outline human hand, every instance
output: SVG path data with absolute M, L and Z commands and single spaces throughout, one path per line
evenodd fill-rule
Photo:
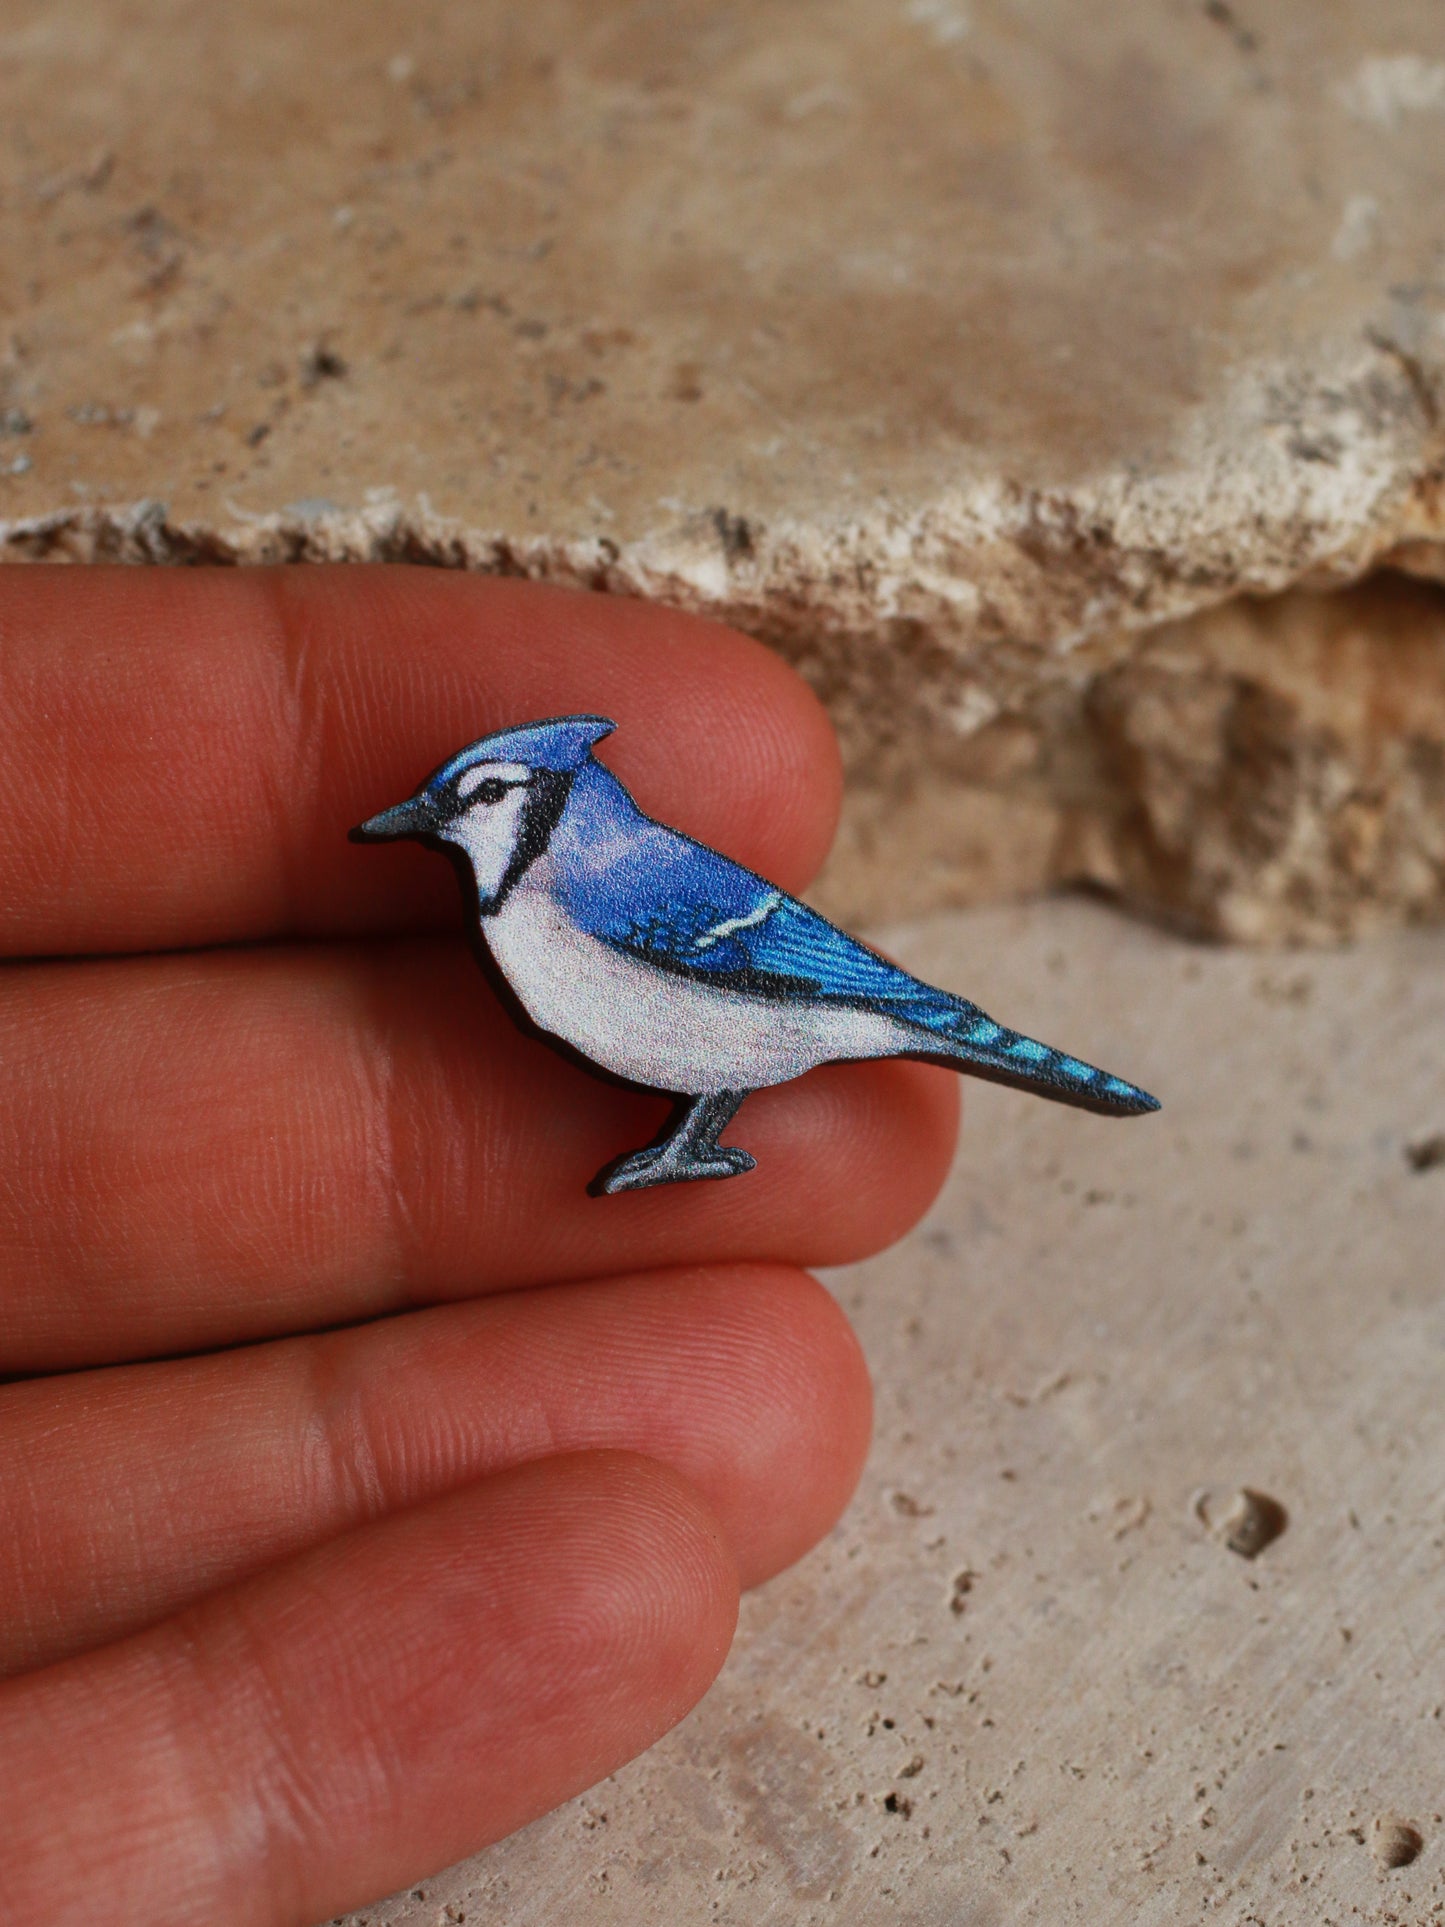
M 801 683 L 766 650 L 716 627 L 635 603 L 401 568 L 228 573 L 41 569 L 0 577 L 0 812 L 0 1170 L 0 1734 L 0 1918 L 303 1925 L 368 1900 L 510 1831 L 619 1766 L 684 1715 L 722 1664 L 743 1587 L 792 1562 L 834 1523 L 866 1450 L 870 1398 L 860 1353 L 839 1311 L 799 1266 L 856 1259 L 895 1238 L 927 1206 L 952 1152 L 956 1079 L 908 1061 L 831 1068 L 748 1101 L 749 1177 L 593 1200 L 587 1178 L 661 1123 L 666 1101 L 605 1086 L 514 1029 L 465 951 L 452 879 L 411 850 L 354 850 L 344 834 L 468 737 L 540 715 L 602 709 L 627 725 L 604 751 L 645 807 L 794 889 L 816 868 L 833 830 L 839 774 L 827 721 Z

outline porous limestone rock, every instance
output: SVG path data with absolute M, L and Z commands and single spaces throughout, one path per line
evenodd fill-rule
M 831 900 L 875 910 L 1090 877 L 1194 926 L 1258 938 L 1329 936 L 1442 909 L 1437 723 L 1342 722 L 1327 656 L 1341 627 L 1373 658 L 1345 672 L 1400 711 L 1399 687 L 1441 673 L 1434 594 L 1387 599 L 1389 636 L 1311 596 L 1276 608 L 1219 605 L 1350 583 L 1377 568 L 1445 575 L 1445 20 L 1434 0 L 1327 9 L 1309 0 L 1076 0 L 672 0 L 480 0 L 466 8 L 273 0 L 14 0 L 0 29 L 0 234 L 11 279 L 0 371 L 0 546 L 13 557 L 230 561 L 368 556 L 500 569 L 660 598 L 736 620 L 796 658 L 834 704 L 860 793 Z M 1298 670 L 1312 656 L 1325 682 L 1305 697 Z M 921 870 L 907 836 L 929 831 Z
M 828 908 L 862 921 L 1065 883 L 1094 884 L 1178 925 L 1249 942 L 1336 940 L 1391 921 L 1432 921 L 1445 913 L 1445 595 L 1431 585 L 1385 575 L 1350 590 L 1239 598 L 1137 635 L 1098 637 L 1064 657 L 1007 665 L 977 701 L 977 727 L 918 766 L 915 745 L 929 740 L 925 697 L 900 689 L 889 733 L 895 748 L 864 745 L 837 849 L 818 895 Z

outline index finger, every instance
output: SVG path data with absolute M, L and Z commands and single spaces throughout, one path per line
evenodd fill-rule
M 823 710 L 796 674 L 760 644 L 711 622 L 636 601 L 393 564 L 239 571 L 19 568 L 0 575 L 0 817 L 0 955 L 53 954 L 187 946 L 292 934 L 339 934 L 455 921 L 457 892 L 444 867 L 405 851 L 350 848 L 347 827 L 410 792 L 422 776 L 466 742 L 501 727 L 571 711 L 606 712 L 620 724 L 603 753 L 645 808 L 793 888 L 816 869 L 832 836 L 840 787 L 836 748 Z

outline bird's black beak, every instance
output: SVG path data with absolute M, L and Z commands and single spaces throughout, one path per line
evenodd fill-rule
M 359 842 L 374 842 L 420 836 L 436 832 L 440 821 L 437 810 L 429 797 L 421 793 L 373 816 L 351 830 L 349 839 Z

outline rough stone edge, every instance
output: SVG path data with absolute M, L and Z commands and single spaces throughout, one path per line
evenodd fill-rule
M 728 621 L 776 642 L 816 645 L 831 633 L 866 638 L 902 624 L 959 653 L 1013 641 L 1065 653 L 1094 634 L 1148 629 L 1242 594 L 1273 595 L 1293 586 L 1342 586 L 1382 566 L 1445 577 L 1445 415 L 1440 382 L 1395 342 L 1371 334 L 1348 369 L 1332 380 L 1279 370 L 1237 381 L 1225 409 L 1202 414 L 1186 429 L 1172 467 L 1145 475 L 1107 474 L 1056 492 L 998 480 L 962 486 L 909 513 L 883 498 L 871 513 L 821 527 L 790 519 L 764 526 L 721 504 L 699 510 L 625 544 L 603 534 L 573 540 L 477 528 L 388 488 L 369 488 L 360 508 L 311 499 L 259 515 L 227 501 L 225 521 L 175 518 L 160 499 L 71 506 L 0 522 L 0 555 L 15 560 L 207 564 L 397 560 L 478 570 L 644 597 Z M 1220 418 L 1237 426 L 1221 438 Z

